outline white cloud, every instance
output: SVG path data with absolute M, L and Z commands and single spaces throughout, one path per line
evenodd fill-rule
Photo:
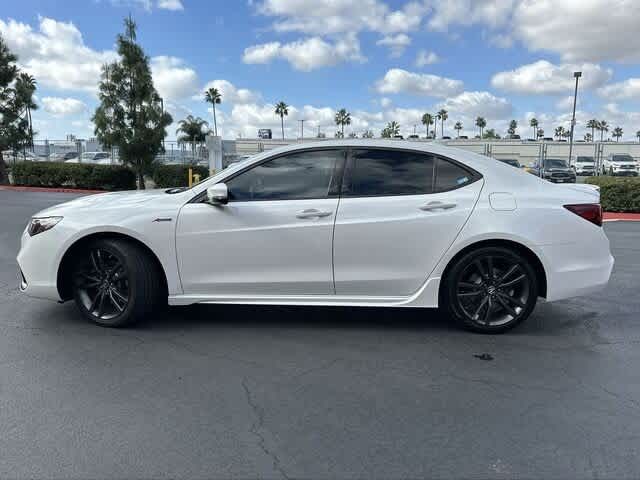
M 151 59 L 151 68 L 154 84 L 160 96 L 168 100 L 177 100 L 186 98 L 195 94 L 198 90 L 199 81 L 197 73 L 192 69 L 184 65 L 183 61 L 179 58 L 166 56 L 158 56 Z
M 73 23 L 60 22 L 50 18 L 40 17 L 37 32 L 30 25 L 10 19 L 6 22 L 0 19 L 0 33 L 12 51 L 18 55 L 21 67 L 35 77 L 40 85 L 60 90 L 79 90 L 96 92 L 102 65 L 115 59 L 117 55 L 112 51 L 96 51 L 86 46 L 81 33 Z
M 557 101 L 556 100 L 555 106 L 557 110 L 564 111 L 568 111 L 573 109 L 574 96 L 570 95 L 568 96 L 562 97 L 562 98 Z M 580 104 L 580 102 L 578 98 L 577 106 L 581 105 Z
M 424 50 L 420 50 L 416 56 L 415 65 L 417 67 L 422 67 L 436 63 L 440 60 L 437 54 L 433 52 Z
M 450 25 L 456 25 L 469 26 L 475 24 L 484 24 L 494 28 L 505 25 L 509 20 L 515 0 L 446 0 L 448 1 L 433 2 L 432 6 L 434 10 L 428 21 L 428 25 L 430 29 L 438 31 L 447 31 Z
M 72 98 L 48 97 L 44 97 L 42 100 L 44 110 L 56 116 L 63 116 L 81 113 L 86 109 L 86 104 L 78 99 Z
M 384 77 L 376 83 L 376 89 L 379 93 L 386 94 L 394 94 L 403 93 L 435 97 L 446 97 L 458 94 L 463 91 L 463 82 L 461 81 L 428 74 L 423 74 L 415 73 L 400 69 L 395 68 L 387 71 Z
M 357 2 L 350 0 L 316 0 L 312 2 L 305 0 L 265 0 L 260 3 L 256 3 L 258 12 L 264 15 L 278 18 L 273 26 L 276 31 L 285 32 L 303 32 L 307 34 L 326 35 L 342 33 L 357 33 L 364 30 L 388 34 L 406 32 L 417 29 L 428 9 L 425 1 L 412 1 L 407 3 L 400 9 L 392 10 L 385 2 L 378 0 L 361 0 Z
M 524 65 L 512 71 L 499 72 L 492 77 L 491 82 L 493 87 L 506 91 L 523 94 L 560 94 L 572 91 L 575 85 L 573 72 L 582 70 L 583 76 L 580 81 L 580 87 L 588 89 L 602 85 L 611 78 L 612 71 L 595 64 L 588 63 L 580 64 L 567 64 L 555 65 L 545 60 L 541 60 L 530 64 Z
M 185 10 L 181 0 L 158 0 L 154 2 L 151 0 L 110 0 L 110 3 L 115 6 L 132 8 L 130 7 L 136 7 L 141 8 L 147 11 L 151 11 L 155 7 L 162 9 L 173 11 L 178 11 Z
M 390 98 L 386 97 L 382 97 L 380 100 L 380 104 L 383 108 L 387 108 L 392 104 L 392 100 Z
M 402 55 L 407 47 L 411 44 L 411 40 L 409 36 L 403 33 L 393 35 L 387 35 L 382 38 L 375 43 L 378 45 L 388 47 L 390 50 L 392 57 L 398 57 Z
M 598 90 L 598 94 L 604 98 L 612 100 L 640 99 L 640 78 L 630 78 L 624 81 L 611 84 L 604 86 Z
M 565 0 L 561 1 L 541 0 L 520 0 L 513 14 L 514 32 L 526 47 L 533 50 L 545 50 L 559 54 L 566 61 L 600 61 L 604 60 L 635 61 L 640 59 L 640 2 L 633 0 Z
M 287 60 L 294 69 L 307 72 L 316 69 L 350 61 L 362 62 L 366 60 L 361 54 L 359 41 L 355 35 L 346 35 L 331 44 L 318 36 L 287 43 L 273 42 L 249 47 L 244 50 L 243 62 L 250 64 L 265 64 L 277 59 Z
M 243 104 L 254 103 L 260 99 L 260 94 L 251 90 L 243 88 L 238 88 L 229 81 L 220 79 L 222 80 L 214 80 L 207 83 L 202 90 L 203 92 L 193 99 L 196 100 L 202 100 L 204 97 L 204 93 L 210 88 L 217 88 L 221 95 L 223 103 L 236 104 Z
M 164 9 L 173 11 L 177 11 L 184 10 L 184 7 L 181 1 L 182 0 L 158 0 L 158 1 L 157 5 L 159 9 Z
M 447 99 L 436 107 L 437 110 L 444 109 L 448 111 L 450 117 L 458 115 L 469 118 L 473 118 L 480 116 L 490 119 L 505 119 L 511 115 L 513 110 L 512 106 L 506 98 L 497 97 L 490 93 L 485 91 L 466 91 L 458 95 Z

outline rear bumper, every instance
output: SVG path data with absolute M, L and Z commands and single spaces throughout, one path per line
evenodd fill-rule
M 586 296 L 602 290 L 608 283 L 614 264 L 614 259 L 610 252 L 608 239 L 603 232 L 595 242 L 585 242 L 557 245 L 551 245 L 540 247 L 546 264 L 547 278 L 547 301 L 554 301 L 579 296 Z

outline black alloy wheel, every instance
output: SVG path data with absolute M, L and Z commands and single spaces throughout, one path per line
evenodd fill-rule
M 538 292 L 536 275 L 528 260 L 515 251 L 500 247 L 488 247 L 471 252 L 462 257 L 451 269 L 445 282 L 449 312 L 465 327 L 478 332 L 489 333 L 498 333 L 508 330 L 524 320 L 529 316 L 536 304 Z

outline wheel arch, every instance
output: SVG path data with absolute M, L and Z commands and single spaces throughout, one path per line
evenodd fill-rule
M 129 242 L 135 244 L 147 253 L 162 274 L 163 288 L 168 293 L 168 282 L 167 273 L 163 265 L 158 256 L 149 246 L 139 239 L 125 233 L 110 231 L 101 231 L 88 234 L 75 240 L 66 250 L 59 264 L 56 281 L 58 293 L 62 301 L 66 301 L 72 298 L 71 283 L 70 281 L 74 260 L 81 251 L 91 242 L 98 239 L 115 239 L 124 240 Z
M 440 281 L 438 298 L 440 304 L 446 283 L 445 280 L 450 270 L 458 259 L 470 252 L 481 248 L 490 247 L 499 247 L 508 248 L 521 254 L 529 261 L 535 272 L 538 285 L 538 295 L 546 299 L 547 293 L 547 275 L 543 263 L 537 254 L 527 246 L 514 240 L 502 239 L 487 239 L 474 242 L 466 246 L 456 253 L 448 262 L 441 276 L 442 281 Z

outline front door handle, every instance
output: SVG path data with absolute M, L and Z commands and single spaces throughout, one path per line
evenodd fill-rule
M 304 219 L 317 218 L 326 217 L 332 215 L 333 212 L 329 211 L 322 211 L 315 209 L 306 209 L 301 211 L 297 213 L 296 217 L 300 219 Z
M 419 207 L 423 211 L 446 210 L 451 209 L 456 207 L 458 205 L 455 203 L 445 203 L 437 201 L 433 201 Z

